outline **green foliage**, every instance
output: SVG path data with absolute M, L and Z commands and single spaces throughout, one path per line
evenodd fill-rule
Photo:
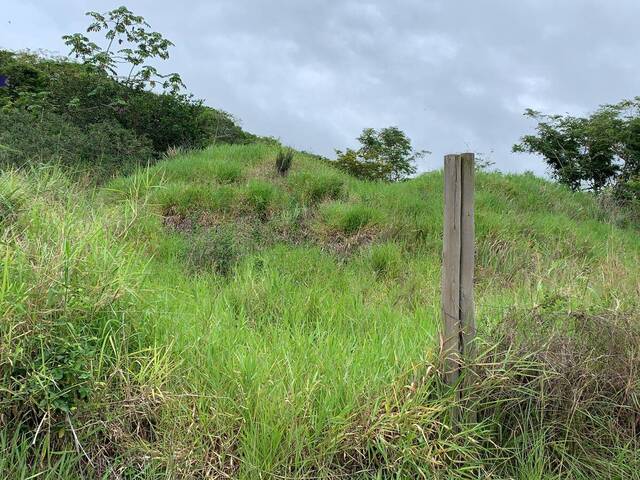
M 377 131 L 371 128 L 364 129 L 358 140 L 362 146 L 357 150 L 348 149 L 344 152 L 336 150 L 337 157 L 336 164 L 340 169 L 358 178 L 369 180 L 399 181 L 404 179 L 416 172 L 415 161 L 429 152 L 423 151 L 414 151 L 406 134 L 396 127 L 388 127 Z
M 348 235 L 352 235 L 367 226 L 376 223 L 380 218 L 380 213 L 375 209 L 366 205 L 335 202 L 323 206 L 322 211 L 323 216 L 327 224 L 332 228 L 340 231 Z
M 640 97 L 611 105 L 605 105 L 587 117 L 576 117 L 568 115 L 545 115 L 529 109 L 525 115 L 537 121 L 536 134 L 523 136 L 521 143 L 513 147 L 514 151 L 532 153 L 542 155 L 557 180 L 575 190 L 584 188 L 597 192 L 610 185 L 621 186 L 640 175 Z
M 154 66 L 146 63 L 155 59 L 165 60 L 169 58 L 169 47 L 174 45 L 159 33 L 146 30 L 150 26 L 142 16 L 136 15 L 125 7 L 122 6 L 105 13 L 89 12 L 85 14 L 93 19 L 87 29 L 87 33 L 96 33 L 104 31 L 104 37 L 107 44 L 104 49 L 84 35 L 79 33 L 63 36 L 63 40 L 71 49 L 71 53 L 88 65 L 118 80 L 122 70 L 129 71 L 122 84 L 138 89 L 148 87 L 153 88 L 158 85 L 176 95 L 184 85 L 179 74 L 160 75 Z
M 226 184 L 234 183 L 238 181 L 242 178 L 243 174 L 243 170 L 241 165 L 236 162 L 230 161 L 224 162 L 216 162 L 214 170 L 214 175 L 216 180 L 221 183 Z
M 248 203 L 256 214 L 261 217 L 265 217 L 267 215 L 269 208 L 277 195 L 277 192 L 274 186 L 270 183 L 258 180 L 253 180 L 247 185 L 245 195 Z
M 280 176 L 285 176 L 288 172 L 292 165 L 294 153 L 292 149 L 280 149 L 277 154 L 276 159 L 276 170 Z
M 76 172 L 88 172 L 93 179 L 103 179 L 117 172 L 129 172 L 137 165 L 144 165 L 152 159 L 151 144 L 113 121 L 104 121 L 81 128 L 65 120 L 61 115 L 45 112 L 37 113 L 21 110 L 10 110 L 6 112 L 0 111 L 0 122 L 4 126 L 0 133 L 0 167 L 15 166 L 22 167 L 32 164 L 51 162 L 66 166 Z
M 90 364 L 97 354 L 96 337 L 91 334 L 90 330 L 77 332 L 75 326 L 65 318 L 41 325 L 34 331 L 30 332 L 29 338 L 21 343 L 19 351 L 23 355 L 14 355 L 12 360 L 10 402 L 3 402 L 5 407 L 20 405 L 24 414 L 32 412 L 36 418 L 46 412 L 50 412 L 55 417 L 76 410 L 79 404 L 88 400 L 94 387 Z
M 202 231 L 190 238 L 187 254 L 187 262 L 194 271 L 204 273 L 216 273 L 223 276 L 228 276 L 232 271 L 239 258 L 240 253 L 237 247 L 233 229 L 225 227 Z
M 198 149 L 213 143 L 245 143 L 260 139 L 243 131 L 229 113 L 210 108 L 191 96 L 178 93 L 178 77 L 166 80 L 170 93 L 159 94 L 145 89 L 144 85 L 153 86 L 156 73 L 143 63 L 147 57 L 164 56 L 169 45 L 155 33 L 146 31 L 142 25 L 143 20 L 122 7 L 106 14 L 92 14 L 96 23 L 89 28 L 98 31 L 106 28 L 109 41 L 120 50 L 101 49 L 77 35 L 67 38 L 86 63 L 75 63 L 62 58 L 50 58 L 35 54 L 0 51 L 0 74 L 8 77 L 8 87 L 0 89 L 0 110 L 4 116 L 0 144 L 0 160 L 4 165 L 23 166 L 27 164 L 51 161 L 83 170 L 89 165 L 99 173 L 98 179 L 159 157 L 172 148 Z M 123 79 L 114 74 L 120 60 L 133 63 L 130 76 Z M 120 45 L 121 36 L 131 37 Z M 24 111 L 33 113 L 34 117 L 23 115 Z M 129 50 L 128 42 L 138 45 Z M 94 137 L 96 145 L 91 145 Z
M 442 172 L 432 172 L 401 183 L 366 182 L 351 178 L 304 154 L 296 153 L 296 169 L 284 182 L 271 175 L 278 145 L 220 145 L 201 152 L 190 151 L 111 182 L 107 189 L 85 193 L 48 166 L 30 174 L 3 172 L 0 191 L 10 201 L 0 232 L 0 399 L 0 477 L 5 478 L 268 478 L 633 478 L 640 465 L 637 433 L 640 306 L 637 293 L 640 264 L 640 242 L 636 231 L 612 225 L 593 195 L 568 189 L 535 176 L 478 172 L 476 179 L 477 248 L 476 295 L 480 357 L 466 397 L 481 413 L 481 423 L 470 422 L 453 433 L 448 412 L 459 400 L 443 382 L 438 358 L 439 340 L 443 189 Z M 342 202 L 315 203 L 304 199 L 302 175 L 339 177 Z M 218 163 L 237 162 L 250 180 L 221 185 L 213 181 Z M 30 368 L 20 381 L 44 403 L 46 411 L 12 389 L 13 360 Z M 164 201 L 179 201 L 192 220 L 191 229 L 171 229 Z M 257 219 L 246 195 L 250 189 L 260 199 L 270 198 L 266 217 Z M 278 231 L 284 217 L 298 230 Z M 63 378 L 65 397 L 51 377 Z M 223 213 L 220 204 L 233 205 Z
M 340 197 L 344 190 L 344 179 L 339 175 L 335 173 L 323 173 L 297 172 L 289 177 L 289 182 L 301 201 L 305 203 L 309 202 L 314 203 L 327 199 L 336 199 Z

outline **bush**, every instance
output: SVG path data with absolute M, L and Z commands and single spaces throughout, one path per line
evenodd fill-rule
M 171 147 L 180 147 L 192 149 L 202 148 L 217 140 L 222 142 L 222 138 L 215 137 L 214 117 L 224 123 L 223 130 L 229 130 L 229 120 L 222 117 L 207 113 L 209 109 L 200 102 L 185 96 L 176 96 L 165 94 L 159 95 L 154 92 L 125 90 L 121 95 L 123 105 L 116 109 L 116 118 L 125 127 L 150 140 L 156 153 L 163 153 Z M 238 140 L 234 137 L 226 137 L 227 141 Z
M 133 133 L 114 122 L 107 121 L 90 125 L 85 128 L 80 128 L 67 121 L 59 115 L 52 113 L 44 113 L 36 114 L 22 110 L 15 110 L 7 112 L 0 111 L 0 123 L 4 126 L 0 133 L 0 166 L 20 167 L 47 162 L 52 162 L 69 167 L 75 171 L 90 170 L 93 176 L 100 178 L 119 172 L 130 172 L 136 165 L 146 164 L 152 157 L 152 151 L 149 143 L 139 138 Z
M 204 106 L 202 102 L 184 94 L 159 94 L 123 83 L 90 66 L 58 58 L 48 58 L 28 53 L 16 53 L 0 50 L 0 74 L 9 78 L 9 86 L 0 89 L 0 106 L 3 129 L 0 133 L 0 159 L 4 164 L 17 165 L 53 161 L 68 166 L 84 168 L 88 165 L 105 175 L 117 170 L 128 169 L 130 163 L 143 163 L 159 157 L 171 148 L 202 148 L 211 143 L 244 143 L 258 139 L 242 130 L 230 114 Z
M 640 96 L 630 100 L 624 100 L 616 104 L 602 106 L 586 117 L 576 117 L 568 115 L 548 115 L 529 109 L 524 114 L 538 122 L 534 134 L 523 136 L 520 143 L 513 146 L 513 151 L 540 154 L 548 166 L 551 173 L 558 181 L 574 190 L 586 189 L 603 195 L 605 205 L 613 198 L 620 208 L 615 208 L 611 213 L 614 220 L 618 217 L 621 210 L 626 218 L 637 224 L 640 214 L 640 137 Z
M 416 173 L 415 162 L 429 152 L 423 151 L 414 151 L 410 140 L 403 131 L 396 127 L 388 127 L 377 130 L 370 128 L 364 129 L 358 139 L 361 145 L 358 150 L 348 149 L 344 152 L 336 150 L 337 158 L 335 163 L 338 168 L 360 179 L 369 180 L 400 181 Z

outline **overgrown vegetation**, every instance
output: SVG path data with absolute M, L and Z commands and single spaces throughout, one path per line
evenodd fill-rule
M 640 219 L 640 97 L 633 100 L 626 100 L 616 104 L 603 106 L 587 117 L 577 117 L 569 115 L 547 115 L 531 110 L 526 111 L 527 116 L 537 121 L 536 134 L 524 136 L 519 144 L 514 146 L 514 151 L 534 153 L 542 156 L 556 179 L 574 190 L 587 189 L 613 198 L 616 203 L 635 215 L 636 221 Z
M 456 397 L 441 381 L 438 360 L 439 291 L 442 219 L 442 174 L 436 171 L 399 184 L 360 181 L 300 152 L 285 179 L 272 168 L 277 146 L 223 146 L 179 154 L 93 191 L 79 189 L 53 167 L 30 172 L 5 171 L 0 178 L 1 263 L 0 418 L 0 477 L 19 478 L 37 474 L 47 478 L 261 478 L 632 478 L 638 468 L 638 373 L 640 247 L 637 232 L 608 223 L 609 216 L 588 193 L 573 192 L 533 176 L 477 173 L 477 314 L 480 327 L 479 359 L 468 396 L 481 421 L 451 432 L 447 415 Z
M 124 7 L 105 13 L 89 12 L 92 19 L 88 32 L 104 32 L 106 45 L 101 47 L 82 34 L 65 36 L 66 42 L 80 62 L 25 52 L 0 51 L 0 75 L 6 78 L 6 85 L 0 88 L 0 165 L 17 167 L 52 162 L 71 167 L 71 171 L 92 172 L 91 179 L 104 179 L 121 172 L 131 172 L 138 166 L 154 161 L 171 148 L 193 149 L 202 148 L 213 143 L 246 143 L 260 139 L 243 131 L 231 115 L 211 108 L 184 92 L 182 80 L 178 74 L 162 75 L 148 62 L 168 58 L 171 43 L 157 32 L 150 31 L 143 18 L 135 15 Z M 164 89 L 159 94 L 153 87 Z
M 106 33 L 102 47 L 81 33 L 64 37 L 81 62 L 0 51 L 0 290 L 0 478 L 95 479 L 216 478 L 368 479 L 415 478 L 635 478 L 640 468 L 640 241 L 637 230 L 637 100 L 603 108 L 587 119 L 530 115 L 539 120 L 537 135 L 526 136 L 517 149 L 543 155 L 564 187 L 533 176 L 487 173 L 479 163 L 476 189 L 478 358 L 469 368 L 463 402 L 442 380 L 439 361 L 440 273 L 442 238 L 442 172 L 433 172 L 409 179 L 421 154 L 399 128 L 364 129 L 359 150 L 339 151 L 336 163 L 244 133 L 229 114 L 209 108 L 185 94 L 179 74 L 162 75 L 151 64 L 167 57 L 171 43 L 124 6 L 105 13 L 92 12 L 88 34 Z M 461 407 L 467 421 L 456 431 L 451 428 L 451 407 Z

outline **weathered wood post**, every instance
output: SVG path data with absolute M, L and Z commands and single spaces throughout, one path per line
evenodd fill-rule
M 473 152 L 460 155 L 446 155 L 444 170 L 444 232 L 442 286 L 442 304 L 443 326 L 442 351 L 445 370 L 445 381 L 452 386 L 464 387 L 459 383 L 463 361 L 470 360 L 474 353 L 473 346 L 475 334 L 474 305 L 473 291 L 475 240 L 474 213 L 474 175 L 475 169 Z M 452 417 L 454 425 L 459 423 L 461 415 L 459 408 L 455 408 Z M 460 400 L 460 388 L 456 396 Z

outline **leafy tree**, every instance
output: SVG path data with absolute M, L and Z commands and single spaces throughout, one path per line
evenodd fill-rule
M 0 50 L 0 74 L 8 79 L 7 84 L 0 89 L 0 124 L 7 128 L 0 128 L 0 167 L 7 165 L 20 166 L 35 162 L 52 161 L 64 163 L 74 169 L 86 170 L 88 165 L 93 165 L 96 179 L 100 180 L 112 173 L 129 170 L 134 165 L 148 163 L 171 147 L 201 148 L 212 143 L 246 143 L 260 139 L 242 130 L 230 114 L 209 107 L 185 94 L 167 94 L 125 85 L 104 72 L 86 64 L 75 62 L 65 58 L 45 57 L 39 54 Z
M 513 152 L 526 152 L 541 155 L 557 180 L 575 190 L 586 189 L 597 192 L 608 186 L 613 186 L 616 190 L 621 191 L 640 178 L 640 96 L 632 100 L 626 100 L 614 105 L 605 105 L 587 117 L 578 117 L 567 115 L 546 115 L 533 110 L 527 110 L 525 115 L 538 121 L 535 134 L 524 136 L 519 144 L 514 145 Z
M 137 88 L 161 86 L 164 90 L 177 94 L 184 85 L 179 74 L 175 73 L 163 75 L 146 62 L 158 58 L 164 60 L 169 59 L 169 49 L 173 44 L 159 33 L 147 30 L 151 27 L 142 16 L 136 15 L 125 7 L 122 6 L 108 12 L 100 13 L 92 11 L 86 13 L 94 20 L 87 29 L 87 33 L 103 32 L 108 45 L 103 48 L 81 33 L 64 36 L 65 44 L 71 47 L 71 52 L 84 63 L 92 66 L 110 75 L 114 78 L 119 78 L 120 71 L 128 69 L 128 74 L 120 80 L 126 85 Z
M 366 128 L 358 138 L 361 146 L 358 150 L 348 149 L 344 152 L 336 150 L 337 158 L 336 163 L 339 168 L 356 177 L 369 180 L 400 181 L 416 172 L 415 161 L 429 152 L 423 151 L 414 151 L 410 140 L 403 131 L 396 127 L 388 127 L 378 130 L 371 128 Z

